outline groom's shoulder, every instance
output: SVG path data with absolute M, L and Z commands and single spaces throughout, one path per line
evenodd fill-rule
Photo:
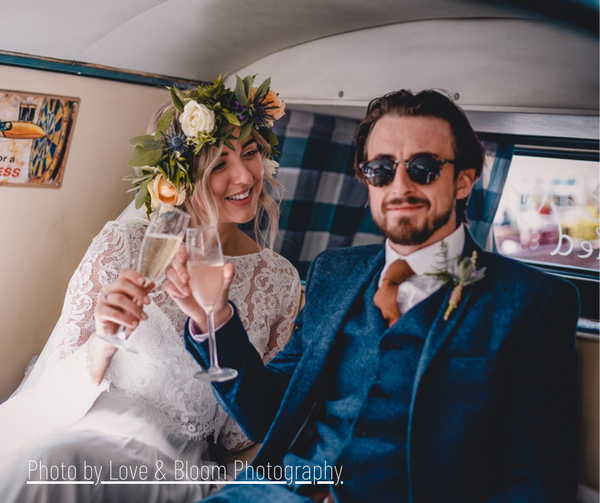
M 503 256 L 497 253 L 483 252 L 481 257 L 478 261 L 478 267 L 486 267 L 486 275 L 496 284 L 512 285 L 512 289 L 517 286 L 522 290 L 534 292 L 538 294 L 556 289 L 562 290 L 571 295 L 576 295 L 576 289 L 572 283 L 558 276 L 548 273 L 537 267 L 527 264 L 515 259 Z
M 368 260 L 379 253 L 383 250 L 383 244 L 371 244 L 358 246 L 329 249 L 322 252 L 315 258 L 315 261 L 322 265 L 333 263 L 342 264 L 346 263 L 350 265 L 362 261 Z

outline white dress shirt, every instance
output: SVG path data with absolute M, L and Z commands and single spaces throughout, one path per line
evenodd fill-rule
M 380 276 L 378 285 L 381 286 L 382 280 L 389 266 L 397 259 L 404 259 L 416 274 L 400 284 L 398 290 L 397 302 L 401 313 L 405 313 L 410 309 L 440 288 L 445 282 L 433 276 L 429 276 L 424 274 L 436 272 L 436 269 L 443 266 L 440 247 L 441 241 L 420 249 L 407 256 L 402 256 L 393 250 L 388 238 L 385 243 L 385 265 Z M 462 224 L 451 234 L 442 240 L 448 245 L 448 258 L 452 259 L 462 254 L 465 240 L 465 232 Z

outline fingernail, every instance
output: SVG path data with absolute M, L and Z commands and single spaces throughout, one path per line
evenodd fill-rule
M 139 283 L 137 284 L 144 285 L 145 283 L 145 279 L 143 277 L 139 277 L 137 282 Z
M 144 298 L 144 302 L 145 304 L 149 304 L 150 302 L 150 300 L 148 296 L 145 296 Z
M 146 313 L 144 312 L 141 313 L 141 317 L 143 320 L 147 320 L 148 317 Z
M 132 324 L 133 327 L 137 327 L 138 323 L 137 319 L 136 321 L 133 321 Z

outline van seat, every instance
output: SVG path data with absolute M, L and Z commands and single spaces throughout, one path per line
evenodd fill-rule
M 599 483 L 600 464 L 599 460 L 600 440 L 599 436 L 600 428 L 599 418 L 600 400 L 600 376 L 599 371 L 600 349 L 600 337 L 596 335 L 577 333 L 577 340 L 578 358 L 579 368 L 580 410 L 581 417 L 579 475 L 579 489 L 578 500 L 582 503 L 598 503 L 600 490 Z

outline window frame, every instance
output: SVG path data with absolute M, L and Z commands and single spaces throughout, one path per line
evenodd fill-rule
M 514 155 L 600 162 L 600 141 L 589 139 L 532 136 L 484 133 L 479 133 L 478 136 L 481 141 L 489 141 L 514 145 Z M 567 279 L 575 285 L 579 291 L 581 306 L 581 317 L 593 322 L 582 322 L 578 328 L 583 331 L 600 334 L 600 326 L 598 322 L 600 318 L 600 270 L 579 269 L 573 266 L 561 265 L 523 259 L 516 259 L 541 271 Z

